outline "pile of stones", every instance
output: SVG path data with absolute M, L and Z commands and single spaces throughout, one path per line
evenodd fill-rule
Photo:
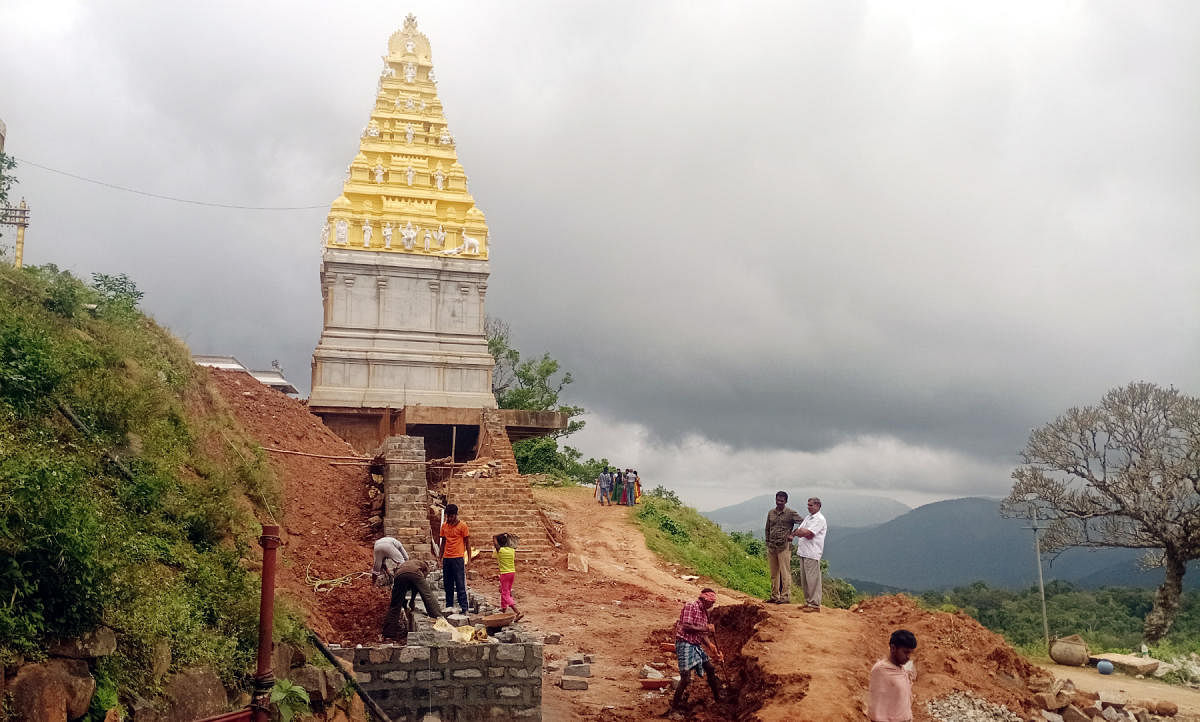
M 593 654 L 574 654 L 567 657 L 560 682 L 560 686 L 565 690 L 587 690 L 589 685 L 587 679 L 592 676 L 590 667 L 594 660 Z
M 941 722 L 1025 722 L 1021 718 L 1003 706 L 991 703 L 962 692 L 954 692 L 948 695 L 928 702 L 926 707 L 930 715 Z
M 1039 722 L 1091 722 L 1096 719 L 1108 722 L 1150 722 L 1174 716 L 1178 711 L 1178 705 L 1168 701 L 1130 700 L 1123 694 L 1106 692 L 1092 693 L 1077 689 L 1070 680 L 1055 680 L 1041 679 L 1031 683 L 1031 688 L 1035 689 L 1034 698 L 1042 709 Z

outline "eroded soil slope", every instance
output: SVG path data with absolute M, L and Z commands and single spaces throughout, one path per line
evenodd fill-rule
M 284 530 L 277 584 L 283 597 L 290 597 L 308 609 L 311 628 L 328 641 L 374 642 L 388 600 L 384 591 L 371 587 L 367 577 L 355 577 L 350 584 L 317 593 L 305 578 L 334 579 L 371 569 L 373 536 L 367 521 L 371 510 L 366 494 L 369 469 L 364 465 L 337 465 L 335 460 L 267 451 L 267 457 L 284 486 L 283 509 L 275 513 Z M 267 387 L 243 372 L 212 370 L 212 380 L 238 421 L 263 447 L 338 457 L 352 457 L 360 455 L 331 431 L 300 402 Z

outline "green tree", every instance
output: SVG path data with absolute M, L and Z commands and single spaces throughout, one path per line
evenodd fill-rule
M 1073 547 L 1120 547 L 1146 549 L 1143 564 L 1165 568 L 1165 578 L 1155 595 L 1153 607 L 1144 619 L 1143 638 L 1151 644 L 1166 636 L 1179 609 L 1184 574 L 1189 561 L 1200 557 L 1200 399 L 1142 381 L 1109 391 L 1098 405 L 1070 409 L 1052 422 L 1032 432 L 1022 456 L 1025 463 L 1011 474 L 1015 482 L 1001 509 L 1008 516 L 1029 516 L 1035 508 L 1039 518 L 1050 520 L 1042 538 L 1043 547 L 1050 551 Z
M 566 428 L 550 436 L 523 440 L 512 444 L 519 471 L 526 474 L 544 474 L 581 483 L 591 483 L 608 464 L 607 460 L 590 458 L 583 462 L 581 452 L 569 446 L 559 445 L 558 440 L 583 429 L 585 422 L 580 418 L 585 412 L 583 407 L 559 403 L 564 388 L 574 381 L 570 372 L 562 370 L 560 363 L 545 352 L 540 358 L 522 361 L 520 352 L 512 346 L 510 326 L 504 321 L 490 316 L 485 321 L 489 350 L 495 360 L 493 375 L 493 390 L 500 408 L 539 411 L 555 411 L 566 414 L 569 423 Z
M 10 172 L 16 168 L 16 162 L 14 158 L 0 151 L 0 208 L 8 207 L 8 193 L 12 186 L 17 183 L 15 176 Z M 0 226 L 0 237 L 3 236 L 3 230 L 4 226 Z M 1 251 L 0 255 L 4 255 Z

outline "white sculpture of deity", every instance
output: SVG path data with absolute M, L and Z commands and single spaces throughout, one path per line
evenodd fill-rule
M 385 58 L 384 62 L 384 66 L 382 70 L 381 77 L 396 77 L 396 72 L 395 68 L 390 66 Z
M 387 222 L 382 228 L 382 232 L 385 242 L 384 246 L 386 249 L 390 249 L 392 240 L 393 228 L 390 222 Z
M 384 181 L 384 168 L 380 161 L 374 169 L 375 182 L 378 184 L 382 184 Z
M 424 249 L 426 252 L 430 252 L 432 236 L 430 230 L 426 229 L 424 233 Z
M 444 248 L 446 233 L 441 225 L 439 225 L 438 230 L 433 233 L 433 238 L 439 247 Z
M 409 62 L 404 64 L 404 78 L 406 83 L 413 83 L 416 77 L 417 67 L 414 63 Z
M 419 231 L 419 227 L 414 228 L 410 219 L 406 224 L 406 226 L 400 229 L 403 243 L 406 250 L 413 250 L 415 243 L 416 237 Z
M 380 131 L 378 126 L 373 120 L 366 130 L 366 135 L 373 137 L 379 137 Z
M 328 221 L 322 225 L 321 240 L 322 246 L 328 245 L 329 231 L 329 226 Z
M 435 71 L 431 68 L 428 74 L 428 78 L 430 82 L 436 83 L 436 78 L 434 72 Z
M 461 234 L 463 241 L 461 251 L 467 254 L 479 254 L 479 240 L 468 235 L 464 227 Z
M 415 52 L 415 42 L 411 36 L 406 38 L 405 47 L 406 52 L 411 53 Z
M 415 172 L 414 168 L 412 166 L 408 166 L 405 173 L 407 184 L 410 188 L 413 184 Z
M 452 137 L 449 132 L 448 127 L 444 127 L 441 132 L 439 139 L 440 144 L 444 145 L 448 145 L 452 143 Z
M 341 219 L 336 222 L 336 243 L 344 245 L 348 243 L 348 221 Z
M 363 248 L 369 248 L 373 230 L 370 224 L 369 220 L 364 220 L 362 227 L 363 237 Z
M 446 177 L 440 168 L 434 172 L 435 185 L 437 190 L 444 190 L 444 182 Z
M 406 125 L 405 134 L 405 142 L 410 144 L 413 142 L 414 132 L 414 127 L 411 123 Z

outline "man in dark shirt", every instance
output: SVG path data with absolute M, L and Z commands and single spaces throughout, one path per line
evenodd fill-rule
M 765 538 L 772 591 L 769 603 L 785 604 L 790 602 L 791 571 L 790 566 L 792 532 L 794 527 L 803 521 L 803 517 L 797 512 L 787 507 L 788 493 L 780 490 L 775 496 L 776 506 L 768 512 L 765 530 Z

